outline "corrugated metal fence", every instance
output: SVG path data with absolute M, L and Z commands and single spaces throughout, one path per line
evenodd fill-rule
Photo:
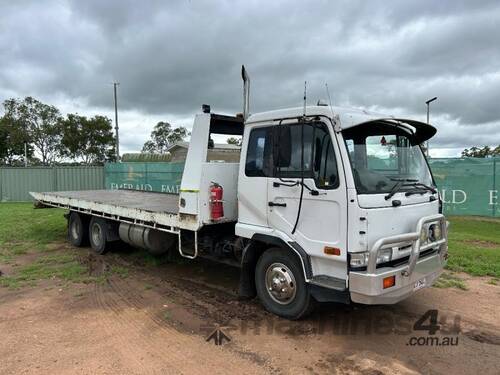
M 100 189 L 104 189 L 104 168 L 101 166 L 57 166 L 53 167 L 39 167 L 17 168 L 0 167 L 0 201 L 31 201 L 29 194 L 30 191 L 40 192 L 47 191 L 60 191 L 77 190 Z

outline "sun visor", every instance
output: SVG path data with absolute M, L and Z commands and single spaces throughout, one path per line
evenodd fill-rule
M 436 134 L 437 130 L 434 126 L 423 122 L 413 120 L 405 119 L 393 119 L 392 121 L 404 126 L 408 127 L 412 130 L 414 139 L 416 144 L 420 144 L 426 141 L 431 138 Z
M 420 144 L 426 141 L 431 138 L 436 134 L 437 130 L 434 126 L 428 124 L 423 122 L 408 119 L 396 118 L 380 118 L 361 123 L 351 127 L 356 127 L 361 125 L 366 126 L 371 123 L 376 124 L 380 124 L 391 125 L 406 132 L 411 136 L 409 137 L 413 145 Z

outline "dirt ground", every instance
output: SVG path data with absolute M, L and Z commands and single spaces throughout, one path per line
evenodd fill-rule
M 230 267 L 203 261 L 191 263 L 154 266 L 132 261 L 118 253 L 96 256 L 85 249 L 66 248 L 61 250 L 78 252 L 79 259 L 88 267 L 89 273 L 95 275 L 114 265 L 125 267 L 131 271 L 126 275 L 113 274 L 100 282 L 85 284 L 63 283 L 56 279 L 48 280 L 18 290 L 0 289 L 0 374 L 35 374 L 236 374 L 243 373 L 324 374 L 329 373 L 402 374 L 498 374 L 500 363 L 500 286 L 488 284 L 485 279 L 464 275 L 469 290 L 427 288 L 405 301 L 393 306 L 348 306 L 333 304 L 323 305 L 308 319 L 298 322 L 285 321 L 264 311 L 257 301 L 238 301 L 236 293 L 238 272 Z M 438 310 L 440 329 L 434 336 L 423 330 L 414 330 L 414 324 L 427 310 Z M 436 345 L 428 343 L 428 337 L 456 340 L 456 345 Z M 5 266 L 1 271 L 8 274 L 10 270 Z M 413 345 L 412 339 L 423 344 Z

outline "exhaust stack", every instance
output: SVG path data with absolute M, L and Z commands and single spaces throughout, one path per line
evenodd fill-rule
M 243 64 L 241 72 L 243 81 L 243 117 L 245 121 L 246 121 L 249 115 L 249 111 L 250 89 L 250 79 L 248 75 L 244 66 Z

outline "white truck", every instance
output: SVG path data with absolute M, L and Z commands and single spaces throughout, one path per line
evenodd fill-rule
M 248 84 L 246 84 L 244 114 L 237 116 L 213 115 L 207 105 L 195 118 L 179 195 L 127 190 L 109 190 L 30 193 L 39 204 L 68 209 L 68 237 L 73 245 L 82 246 L 88 241 L 96 253 L 103 254 L 111 242 L 120 240 L 155 253 L 175 250 L 188 259 L 203 257 L 241 267 L 239 294 L 250 299 L 257 295 L 268 311 L 289 319 L 298 319 L 312 310 L 314 303 L 328 301 L 369 304 L 393 304 L 432 284 L 442 271 L 447 259 L 447 223 L 442 213 L 442 203 L 428 165 L 420 145 L 437 133 L 433 126 L 418 121 L 382 115 L 361 110 L 344 109 L 321 104 L 248 115 Z M 212 142 L 211 134 L 242 135 L 240 164 L 207 159 Z

